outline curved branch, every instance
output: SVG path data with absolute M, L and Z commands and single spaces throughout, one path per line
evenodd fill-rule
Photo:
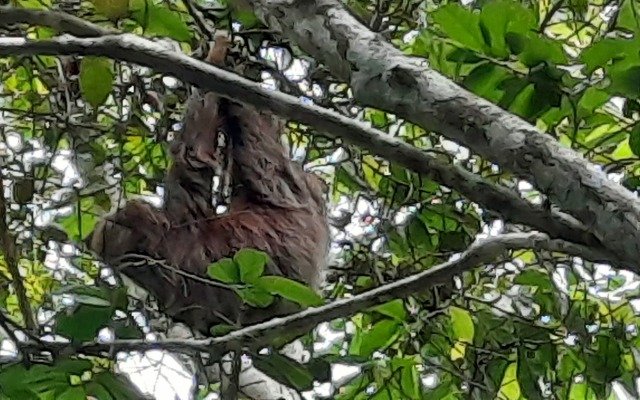
M 589 162 L 576 152 L 561 145 L 557 140 L 516 116 L 460 87 L 444 76 L 428 67 L 426 60 L 406 55 L 389 43 L 380 35 L 371 31 L 357 20 L 342 3 L 336 0 L 251 0 L 254 9 L 260 18 L 272 29 L 280 32 L 317 60 L 327 65 L 333 75 L 348 82 L 359 104 L 374 107 L 400 116 L 430 131 L 434 131 L 469 148 L 474 152 L 530 181 L 552 201 L 586 225 L 605 246 L 628 260 L 640 257 L 640 203 L 632 193 L 609 179 L 596 165 Z
M 41 342 L 21 345 L 22 349 L 49 350 L 56 354 L 70 354 L 78 352 L 98 355 L 105 352 L 120 351 L 143 351 L 153 349 L 161 349 L 185 353 L 203 352 L 212 354 L 214 358 L 220 357 L 234 346 L 246 346 L 255 349 L 274 343 L 274 339 L 283 336 L 292 337 L 306 333 L 322 322 L 348 317 L 360 311 L 398 298 L 402 298 L 428 290 L 435 286 L 448 282 L 455 276 L 479 265 L 493 262 L 506 252 L 524 249 L 555 251 L 581 257 L 586 256 L 595 256 L 589 248 L 550 238 L 547 234 L 535 233 L 512 233 L 476 241 L 463 253 L 457 259 L 446 262 L 427 270 L 376 288 L 349 298 L 337 300 L 320 307 L 307 309 L 301 312 L 244 328 L 219 338 L 197 339 L 167 339 L 157 342 L 151 342 L 139 340 L 117 340 L 107 343 L 90 342 L 82 344 Z
M 459 192 L 485 209 L 492 210 L 511 222 L 524 224 L 548 233 L 553 237 L 590 246 L 595 249 L 600 249 L 598 260 L 613 263 L 620 267 L 638 270 L 635 258 L 625 259 L 603 248 L 601 243 L 579 223 L 558 213 L 551 213 L 540 207 L 530 204 L 508 189 L 491 183 L 483 178 L 458 166 L 452 165 L 395 137 L 327 109 L 305 103 L 298 99 L 280 92 L 265 89 L 259 84 L 172 50 L 152 41 L 130 34 L 124 34 L 93 38 L 76 38 L 68 36 L 45 40 L 29 40 L 21 38 L 0 38 L 0 55 L 40 55 L 72 55 L 76 54 L 102 56 L 143 65 L 174 76 L 197 87 L 258 107 L 314 127 L 332 137 L 338 137 L 447 186 Z

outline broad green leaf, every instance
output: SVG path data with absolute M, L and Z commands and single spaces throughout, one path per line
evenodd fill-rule
M 517 373 L 519 385 L 523 393 L 528 399 L 537 400 L 544 400 L 537 381 L 539 376 L 544 376 L 555 371 L 557 359 L 556 348 L 547 342 L 540 344 L 535 347 L 531 346 L 521 345 L 518 349 L 518 369 Z
M 518 381 L 517 374 L 517 370 L 518 366 L 517 363 L 511 363 L 506 369 L 504 374 L 498 395 L 498 398 L 510 399 L 521 399 L 522 393 Z
M 631 40 L 619 38 L 605 38 L 600 40 L 583 50 L 579 57 L 580 60 L 585 63 L 585 74 L 591 74 L 598 68 L 605 67 L 608 62 L 613 59 L 627 55 L 629 50 L 638 47 L 638 40 Z
M 125 16 L 128 12 L 129 4 L 129 0 L 92 0 L 97 12 L 111 19 L 117 19 Z
M 184 20 L 180 16 L 179 12 L 171 9 L 163 5 L 156 5 L 149 1 L 143 0 L 131 0 L 131 17 L 144 28 L 145 34 L 161 36 L 165 36 L 181 42 L 186 42 L 192 39 L 192 35 L 191 30 Z
M 609 100 L 610 96 L 606 91 L 597 88 L 592 86 L 585 90 L 578 103 L 581 110 L 584 110 L 585 115 L 588 115 L 596 109 L 602 106 Z
M 56 398 L 62 400 L 86 400 L 87 394 L 84 388 L 79 386 L 70 387 L 65 391 Z
M 601 334 L 597 336 L 596 340 L 592 346 L 592 351 L 586 354 L 586 374 L 593 383 L 606 384 L 620 376 L 621 372 L 621 343 L 613 337 Z
M 536 17 L 532 10 L 526 8 L 520 3 L 509 0 L 499 0 L 490 2 L 483 7 L 480 14 L 480 23 L 482 27 L 487 33 L 487 44 L 490 49 L 491 54 L 505 59 L 509 54 L 505 38 L 507 32 L 525 33 L 536 28 Z
M 473 342 L 475 331 L 475 326 L 472 317 L 468 310 L 463 309 L 456 307 L 450 307 L 449 312 L 451 320 L 454 337 L 455 339 L 469 343 Z
M 89 381 L 85 386 L 86 392 L 88 396 L 91 396 L 99 400 L 117 400 L 111 394 L 107 388 L 100 384 L 92 381 Z
M 87 102 L 95 109 L 104 103 L 113 89 L 114 80 L 113 67 L 113 62 L 107 58 L 99 57 L 84 57 L 80 64 L 80 69 L 79 82 L 82 95 Z
M 534 67 L 542 63 L 561 65 L 566 64 L 568 60 L 560 43 L 551 40 L 529 31 L 525 34 L 513 32 L 509 32 L 506 36 L 506 40 L 512 52 L 517 55 L 520 61 L 527 67 Z
M 570 385 L 569 396 L 568 394 L 567 400 L 594 400 L 598 399 L 596 393 L 589 386 L 587 382 L 578 382 L 572 381 Z
M 69 238 L 77 242 L 84 240 L 93 230 L 98 220 L 98 211 L 92 198 L 84 197 L 79 202 L 74 204 L 74 209 L 69 215 L 59 218 L 58 222 L 67 234 Z
M 422 399 L 421 394 L 421 382 L 420 377 L 415 365 L 410 366 L 406 366 L 402 368 L 400 380 L 403 394 L 410 399 Z
M 253 283 L 255 286 L 265 290 L 273 295 L 277 295 L 283 298 L 294 302 L 303 306 L 309 307 L 322 305 L 323 303 L 322 297 L 309 287 L 294 280 L 279 276 L 263 276 L 256 279 Z
M 210 332 L 212 336 L 217 337 L 223 336 L 228 334 L 234 331 L 236 328 L 230 325 L 223 324 L 219 324 L 212 327 L 211 326 Z
M 438 8 L 431 14 L 434 21 L 449 38 L 456 41 L 469 49 L 482 52 L 485 46 L 482 32 L 479 23 L 480 19 L 479 16 L 461 5 L 451 3 Z
M 549 290 L 553 289 L 553 284 L 548 273 L 533 269 L 529 269 L 524 271 L 515 277 L 514 283 L 522 285 L 534 286 L 544 290 Z
M 398 321 L 402 321 L 406 320 L 408 314 L 404 305 L 404 301 L 400 299 L 396 299 L 381 305 L 372 308 L 372 310 L 394 319 Z
M 512 78 L 513 74 L 507 69 L 492 63 L 482 63 L 473 69 L 472 72 L 465 77 L 463 84 L 467 89 L 488 100 L 496 102 L 499 101 L 505 91 L 500 89 L 500 84 L 507 79 Z
M 236 291 L 243 301 L 251 306 L 259 308 L 265 308 L 271 305 L 275 299 L 270 293 L 263 289 L 259 287 L 252 287 L 248 288 L 236 289 Z
M 621 5 L 617 20 L 617 26 L 637 33 L 640 29 L 640 2 L 637 0 L 624 0 Z
M 252 11 L 240 10 L 234 10 L 232 14 L 237 22 L 241 24 L 244 29 L 249 29 L 254 27 L 260 23 L 260 21 Z
M 233 260 L 228 258 L 224 258 L 214 263 L 209 266 L 207 272 L 208 276 L 212 278 L 228 284 L 235 283 L 240 283 L 240 274 L 239 269 L 237 265 Z
M 475 326 L 473 320 L 469 311 L 456 307 L 450 307 L 449 312 L 453 333 L 453 339 L 457 340 L 453 347 L 451 356 L 453 360 L 465 357 L 466 349 L 466 345 L 473 343 L 473 341 L 475 334 Z
M 610 86 L 608 89 L 611 94 L 620 95 L 633 99 L 637 99 L 640 98 L 640 93 L 638 89 L 640 86 L 640 60 L 637 65 L 626 66 L 619 64 L 609 69 L 609 76 L 611 80 Z
M 107 326 L 111 320 L 113 313 L 111 307 L 101 307 L 85 305 L 79 305 L 73 310 L 59 313 L 56 319 L 55 327 L 58 334 L 69 337 L 75 341 L 89 341 L 94 339 L 99 330 Z
M 142 394 L 136 386 L 132 384 L 130 380 L 126 377 L 121 375 L 117 375 L 106 371 L 95 374 L 92 379 L 92 382 L 99 384 L 105 388 L 106 388 L 113 398 L 119 400 L 123 399 L 132 400 L 150 400 L 151 398 Z M 103 400 L 103 398 L 99 398 L 99 400 Z
M 635 125 L 629 134 L 628 144 L 631 150 L 636 156 L 640 156 L 640 125 Z
M 388 346 L 399 333 L 399 329 L 401 326 L 397 321 L 390 319 L 385 319 L 377 323 L 369 329 L 361 333 L 361 342 L 358 350 L 358 354 L 366 358 L 370 357 L 374 351 L 382 350 Z
M 252 359 L 257 368 L 265 372 L 271 377 L 282 383 L 299 391 L 307 391 L 313 388 L 314 378 L 313 374 L 307 369 L 308 367 L 278 353 L 272 353 L 266 356 L 258 355 L 254 355 Z
M 240 250 L 234 255 L 233 260 L 239 268 L 240 280 L 244 283 L 251 283 L 256 279 L 262 275 L 269 260 L 269 256 L 264 252 L 252 249 L 245 248 Z
M 559 378 L 565 381 L 570 381 L 575 376 L 585 372 L 586 364 L 585 360 L 581 354 L 572 349 L 564 348 L 559 356 L 559 361 L 557 364 L 556 372 Z

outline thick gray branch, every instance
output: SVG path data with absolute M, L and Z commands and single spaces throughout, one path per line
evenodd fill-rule
M 105 56 L 122 61 L 137 63 L 174 76 L 193 85 L 255 106 L 314 127 L 330 136 L 341 138 L 458 191 L 484 208 L 495 211 L 511 222 L 524 224 L 548 233 L 553 237 L 587 245 L 595 249 L 602 249 L 597 239 L 578 223 L 557 213 L 552 214 L 540 207 L 532 205 L 504 187 L 493 184 L 461 167 L 452 165 L 428 153 L 362 123 L 343 116 L 333 111 L 305 103 L 291 96 L 264 88 L 256 83 L 164 47 L 157 43 L 131 34 L 82 39 L 69 36 L 47 40 L 29 40 L 21 38 L 0 38 L 0 55 L 29 54 L 70 55 L 75 54 Z M 626 260 L 609 251 L 603 249 L 596 261 L 611 262 L 620 267 L 634 268 L 635 259 Z
M 313 57 L 327 65 L 333 74 L 349 83 L 357 102 L 396 114 L 426 129 L 435 131 L 469 148 L 473 151 L 530 181 L 562 209 L 586 224 L 607 247 L 629 259 L 640 257 L 640 205 L 633 194 L 618 184 L 609 180 L 603 172 L 576 152 L 562 146 L 553 138 L 528 123 L 493 104 L 461 88 L 439 73 L 429 68 L 425 60 L 407 56 L 364 26 L 337 0 L 252 0 L 254 9 L 270 28 L 278 30 Z
M 305 333 L 320 323 L 350 316 L 365 309 L 399 298 L 405 298 L 416 293 L 424 292 L 435 286 L 449 282 L 453 277 L 477 266 L 493 262 L 510 251 L 525 249 L 553 251 L 582 257 L 594 256 L 588 248 L 560 240 L 550 239 L 548 235 L 539 233 L 512 233 L 476 241 L 457 259 L 441 264 L 430 269 L 379 287 L 353 297 L 334 301 L 321 307 L 311 308 L 289 316 L 275 319 L 238 330 L 219 338 L 199 339 L 168 339 L 153 343 L 139 340 L 119 340 L 109 343 L 86 343 L 80 345 L 65 343 L 30 344 L 28 348 L 55 350 L 54 353 L 65 354 L 79 352 L 98 354 L 103 352 L 135 350 L 163 349 L 184 352 L 194 351 L 207 352 L 219 357 L 235 346 L 248 346 L 255 349 L 273 343 L 274 339 L 286 332 L 287 337 Z

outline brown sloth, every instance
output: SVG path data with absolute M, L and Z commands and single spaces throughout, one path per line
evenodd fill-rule
M 188 105 L 182 131 L 171 144 L 173 163 L 166 176 L 164 203 L 160 209 L 140 201 L 131 201 L 121 210 L 101 220 L 86 241 L 88 247 L 104 261 L 150 292 L 167 315 L 206 335 L 212 325 L 220 323 L 255 323 L 296 310 L 290 303 L 278 301 L 265 310 L 244 307 L 239 297 L 230 289 L 210 284 L 206 275 L 208 266 L 219 259 L 232 256 L 241 248 L 253 248 L 266 252 L 271 259 L 265 273 L 286 276 L 319 290 L 330 241 L 325 202 L 323 196 L 324 182 L 289 159 L 285 146 L 281 143 L 282 123 L 271 114 L 209 92 L 202 96 L 194 95 Z M 224 163 L 225 155 L 230 169 L 232 189 L 228 212 L 217 216 L 212 199 L 212 181 Z M 219 36 L 208 57 L 209 61 L 222 66 L 229 42 Z M 130 263 L 132 255 L 143 256 L 143 262 Z M 228 139 L 227 147 L 220 145 L 221 134 Z

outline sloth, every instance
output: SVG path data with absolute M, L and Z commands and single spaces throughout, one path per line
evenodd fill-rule
M 319 290 L 321 286 L 330 240 L 323 181 L 290 159 L 281 139 L 284 123 L 268 112 L 208 92 L 203 95 L 193 94 L 188 104 L 182 130 L 171 143 L 170 150 L 173 162 L 164 181 L 164 202 L 160 209 L 141 201 L 130 201 L 120 210 L 101 219 L 85 242 L 98 257 L 151 293 L 157 300 L 161 310 L 173 319 L 205 335 L 216 324 L 251 324 L 294 312 L 299 308 L 281 299 L 265 309 L 247 307 L 232 290 L 209 279 L 206 274 L 207 269 L 214 261 L 233 256 L 239 249 L 252 248 L 265 252 L 270 258 L 265 273 L 287 277 Z M 228 166 L 231 188 L 228 212 L 218 216 L 212 198 L 214 177 L 221 172 L 223 164 Z M 223 65 L 230 41 L 218 37 L 207 58 L 210 63 Z

